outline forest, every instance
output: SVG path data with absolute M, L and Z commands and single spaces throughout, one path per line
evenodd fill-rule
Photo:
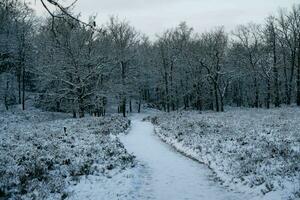
M 130 22 L 115 16 L 99 25 L 96 15 L 85 21 L 76 11 L 77 0 L 67 6 L 64 0 L 39 0 L 31 3 L 41 3 L 46 16 L 39 16 L 27 0 L 0 0 L 0 200 L 167 200 L 300 200 L 300 4 L 294 4 L 287 8 L 282 8 L 270 15 L 261 23 L 248 22 L 237 26 L 231 30 L 221 24 L 206 32 L 197 31 L 185 21 L 154 36 L 138 31 Z M 223 8 L 230 1 L 214 0 Z M 138 2 L 127 1 L 129 7 Z M 115 0 L 113 7 L 123 1 Z M 175 4 L 180 4 L 179 0 L 171 0 Z M 204 1 L 192 1 L 204 5 Z M 251 16 L 259 15 L 252 10 Z M 144 0 L 141 5 L 148 7 Z M 272 0 L 265 5 L 271 6 Z M 168 7 L 171 3 L 164 1 Z
M 45 110 L 72 113 L 74 117 L 82 117 L 86 114 L 103 115 L 109 110 L 121 113 L 125 116 L 134 110 L 139 112 L 144 104 L 167 112 L 184 109 L 224 111 L 225 106 L 268 108 L 294 104 L 300 105 L 300 5 L 295 5 L 287 9 L 282 9 L 267 18 L 263 24 L 250 23 L 238 26 L 232 31 L 226 31 L 221 25 L 208 32 L 197 33 L 184 21 L 176 27 L 170 28 L 153 40 L 149 39 L 146 34 L 138 32 L 130 23 L 117 17 L 111 17 L 106 24 L 96 24 L 94 15 L 88 22 L 80 21 L 80 15 L 73 13 L 72 7 L 63 7 L 58 3 L 56 11 L 49 11 L 49 15 L 44 19 L 38 18 L 26 3 L 16 0 L 6 0 L 0 3 L 0 75 L 1 81 L 0 100 L 8 111 L 12 105 L 19 104 L 26 110 L 26 99 L 34 94 L 36 106 Z

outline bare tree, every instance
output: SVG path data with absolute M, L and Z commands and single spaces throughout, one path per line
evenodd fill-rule
M 267 40 L 266 42 L 268 45 L 272 56 L 271 56 L 273 60 L 272 68 L 273 73 L 274 93 L 274 103 L 275 107 L 279 107 L 280 105 L 280 101 L 279 82 L 279 74 L 277 54 L 278 44 L 278 35 L 276 26 L 276 22 L 274 17 L 270 17 L 267 21 L 266 30 L 267 28 L 266 39 Z
M 255 107 L 259 107 L 260 103 L 259 101 L 260 99 L 259 78 L 259 63 L 263 57 L 262 56 L 261 50 L 262 44 L 261 28 L 259 25 L 253 24 L 249 24 L 248 26 L 244 26 L 242 25 L 238 27 L 234 33 L 234 36 L 236 36 L 238 42 L 242 45 L 243 49 L 243 50 L 239 56 L 244 62 L 245 65 L 249 67 L 251 73 L 253 78 L 254 90 L 255 93 L 254 104 Z
M 202 51 L 201 53 L 202 57 L 200 61 L 201 66 L 207 70 L 207 77 L 209 81 L 212 86 L 212 90 L 214 94 L 215 100 L 215 107 L 217 112 L 224 111 L 224 97 L 227 86 L 228 88 L 229 81 L 225 81 L 224 76 L 226 72 L 224 70 L 227 45 L 228 40 L 227 35 L 222 28 L 220 28 L 215 31 L 209 33 L 203 34 L 201 39 Z
M 100 53 L 96 45 L 98 40 L 99 35 L 95 34 L 93 30 L 84 26 L 70 18 L 70 22 L 66 23 L 62 20 L 55 25 L 56 33 L 54 34 L 49 26 L 44 27 L 44 32 L 40 36 L 41 39 L 39 45 L 41 50 L 43 45 L 47 45 L 49 49 L 39 52 L 41 65 L 36 69 L 38 74 L 42 77 L 47 77 L 48 84 L 46 84 L 47 96 L 51 96 L 55 99 L 58 110 L 62 101 L 72 105 L 69 109 L 73 110 L 74 116 L 78 110 L 79 117 L 83 117 L 85 112 L 91 105 L 90 99 L 94 94 L 96 87 L 95 83 L 99 81 L 102 71 L 108 59 Z M 51 85 L 56 85 L 59 87 L 48 87 Z M 48 37 L 51 41 L 47 40 Z
M 136 31 L 128 23 L 124 21 L 119 21 L 116 17 L 112 17 L 107 27 L 107 34 L 110 36 L 112 45 L 113 55 L 116 62 L 116 66 L 115 70 L 118 71 L 120 76 L 117 76 L 114 82 L 119 90 L 118 95 L 119 95 L 120 105 L 119 109 L 123 114 L 124 118 L 126 115 L 126 105 L 128 94 L 129 86 L 128 82 L 130 81 L 130 67 L 132 67 L 132 62 L 136 54 L 136 49 L 135 48 L 138 43 L 138 35 Z

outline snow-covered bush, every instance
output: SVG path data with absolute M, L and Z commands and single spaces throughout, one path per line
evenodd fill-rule
M 78 176 L 92 174 L 103 174 L 112 169 L 122 169 L 132 166 L 134 162 L 133 156 L 127 153 L 123 146 L 115 135 L 125 131 L 129 126 L 129 120 L 118 116 L 113 115 L 103 118 L 95 118 L 89 117 L 81 119 L 71 119 L 67 114 L 42 112 L 37 110 L 33 110 L 24 112 L 18 111 L 0 113 L 0 120 L 0 197 L 15 199 L 39 199 L 52 198 L 57 199 L 66 198 L 68 195 L 66 187 L 70 181 L 74 182 Z
M 232 109 L 230 111 L 222 113 L 215 113 L 207 112 L 202 114 L 195 112 L 174 112 L 170 114 L 161 114 L 152 118 L 152 123 L 156 125 L 156 133 L 165 141 L 184 153 L 208 165 L 216 174 L 223 184 L 234 186 L 241 185 L 240 189 L 258 191 L 264 195 L 268 195 L 273 192 L 279 192 L 283 199 L 294 198 L 299 195 L 300 187 L 300 108 L 284 108 L 267 110 L 263 109 Z

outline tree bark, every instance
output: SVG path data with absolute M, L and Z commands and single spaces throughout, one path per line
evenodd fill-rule
M 141 109 L 141 99 L 139 99 L 138 106 L 138 113 L 140 113 Z
M 165 93 L 166 91 L 165 98 L 166 100 L 165 101 L 167 112 L 170 112 L 169 97 L 169 92 L 168 83 L 168 79 L 167 72 L 165 72 Z
M 18 68 L 17 70 L 17 74 L 18 88 L 18 103 L 21 104 L 22 103 L 21 92 L 22 88 L 21 90 L 21 69 Z
M 6 84 L 6 91 L 4 99 L 4 103 L 6 110 L 10 109 L 8 107 L 8 99 L 7 95 L 9 87 L 9 82 L 7 77 Z
M 224 96 L 220 95 L 220 111 L 223 112 L 224 112 L 224 102 L 223 97 Z
M 171 95 L 170 100 L 170 102 L 172 111 L 176 110 L 175 109 L 175 105 L 174 100 L 175 99 L 174 97 L 174 93 L 173 78 L 173 69 L 174 65 L 173 61 L 171 61 L 170 70 L 170 97 Z
M 73 110 L 73 118 L 76 118 L 77 117 L 76 112 L 77 111 Z
M 122 108 L 121 110 L 123 114 L 123 117 L 126 117 L 126 99 L 124 91 L 125 89 L 125 80 L 126 66 L 126 62 L 121 61 L 121 71 L 122 83 L 123 87 L 122 98 Z
M 288 93 L 287 104 L 290 105 L 291 103 L 291 98 L 293 86 L 294 75 L 295 67 L 295 52 L 293 52 L 291 58 L 292 59 L 291 62 L 291 68 L 290 77 L 288 85 Z
M 267 80 L 267 93 L 266 104 L 266 108 L 269 109 L 270 108 L 271 94 L 271 85 L 269 77 Z
M 298 43 L 298 53 L 297 57 L 298 55 L 297 71 L 297 91 L 296 98 L 297 98 L 296 100 L 297 106 L 300 106 L 300 34 L 299 32 Z
M 81 98 L 79 98 L 79 118 L 83 118 L 85 114 L 84 103 L 83 99 Z
M 219 108 L 219 103 L 218 94 L 217 85 L 215 82 L 213 83 L 214 87 L 215 99 L 216 111 L 219 112 L 220 111 Z
M 122 109 L 123 117 L 126 117 L 126 97 L 123 97 L 122 104 Z
M 283 53 L 283 57 L 284 73 L 284 78 L 285 94 L 285 104 L 289 104 L 288 103 L 289 90 L 288 81 L 287 69 L 286 62 L 286 55 L 284 50 Z
M 255 75 L 254 81 L 255 93 L 255 98 L 254 105 L 257 109 L 259 106 L 259 89 L 257 79 Z
M 211 99 L 210 103 L 210 107 L 209 105 L 210 109 L 211 110 L 213 111 L 214 109 L 214 102 L 213 104 L 214 100 L 214 91 L 212 87 L 211 86 L 210 93 L 210 101 Z
M 131 112 L 132 114 L 132 102 L 130 98 L 129 103 L 130 114 Z
M 277 60 L 276 43 L 276 37 L 274 27 L 273 28 L 272 32 L 273 36 L 272 38 L 273 48 L 273 65 L 274 81 L 274 96 L 275 98 L 274 103 L 275 107 L 279 107 L 280 106 L 279 89 L 279 84 L 278 71 Z
M 22 69 L 22 110 L 25 110 L 25 86 L 26 88 L 25 81 L 26 83 L 25 78 L 25 66 L 23 66 Z

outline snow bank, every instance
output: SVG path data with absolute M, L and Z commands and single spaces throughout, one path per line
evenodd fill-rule
M 103 118 L 94 118 L 90 117 L 81 119 L 71 119 L 67 114 L 43 112 L 38 110 L 22 111 L 16 110 L 12 112 L 6 112 L 0 113 L 0 186 L 0 196 L 12 199 L 59 199 L 69 197 L 68 185 L 77 183 L 83 175 L 91 175 L 106 176 L 113 170 L 117 172 L 134 165 L 134 158 L 128 153 L 115 135 L 126 130 L 129 126 L 129 120 L 115 115 L 110 116 Z
M 201 114 L 197 112 L 178 112 L 159 114 L 151 119 L 152 123 L 156 125 L 156 132 L 163 140 L 190 157 L 208 165 L 216 174 L 221 183 L 244 192 L 255 192 L 261 195 L 260 199 L 295 199 L 300 197 L 300 108 L 281 108 L 272 110 L 258 109 L 233 109 L 224 113 L 216 113 L 206 112 Z

